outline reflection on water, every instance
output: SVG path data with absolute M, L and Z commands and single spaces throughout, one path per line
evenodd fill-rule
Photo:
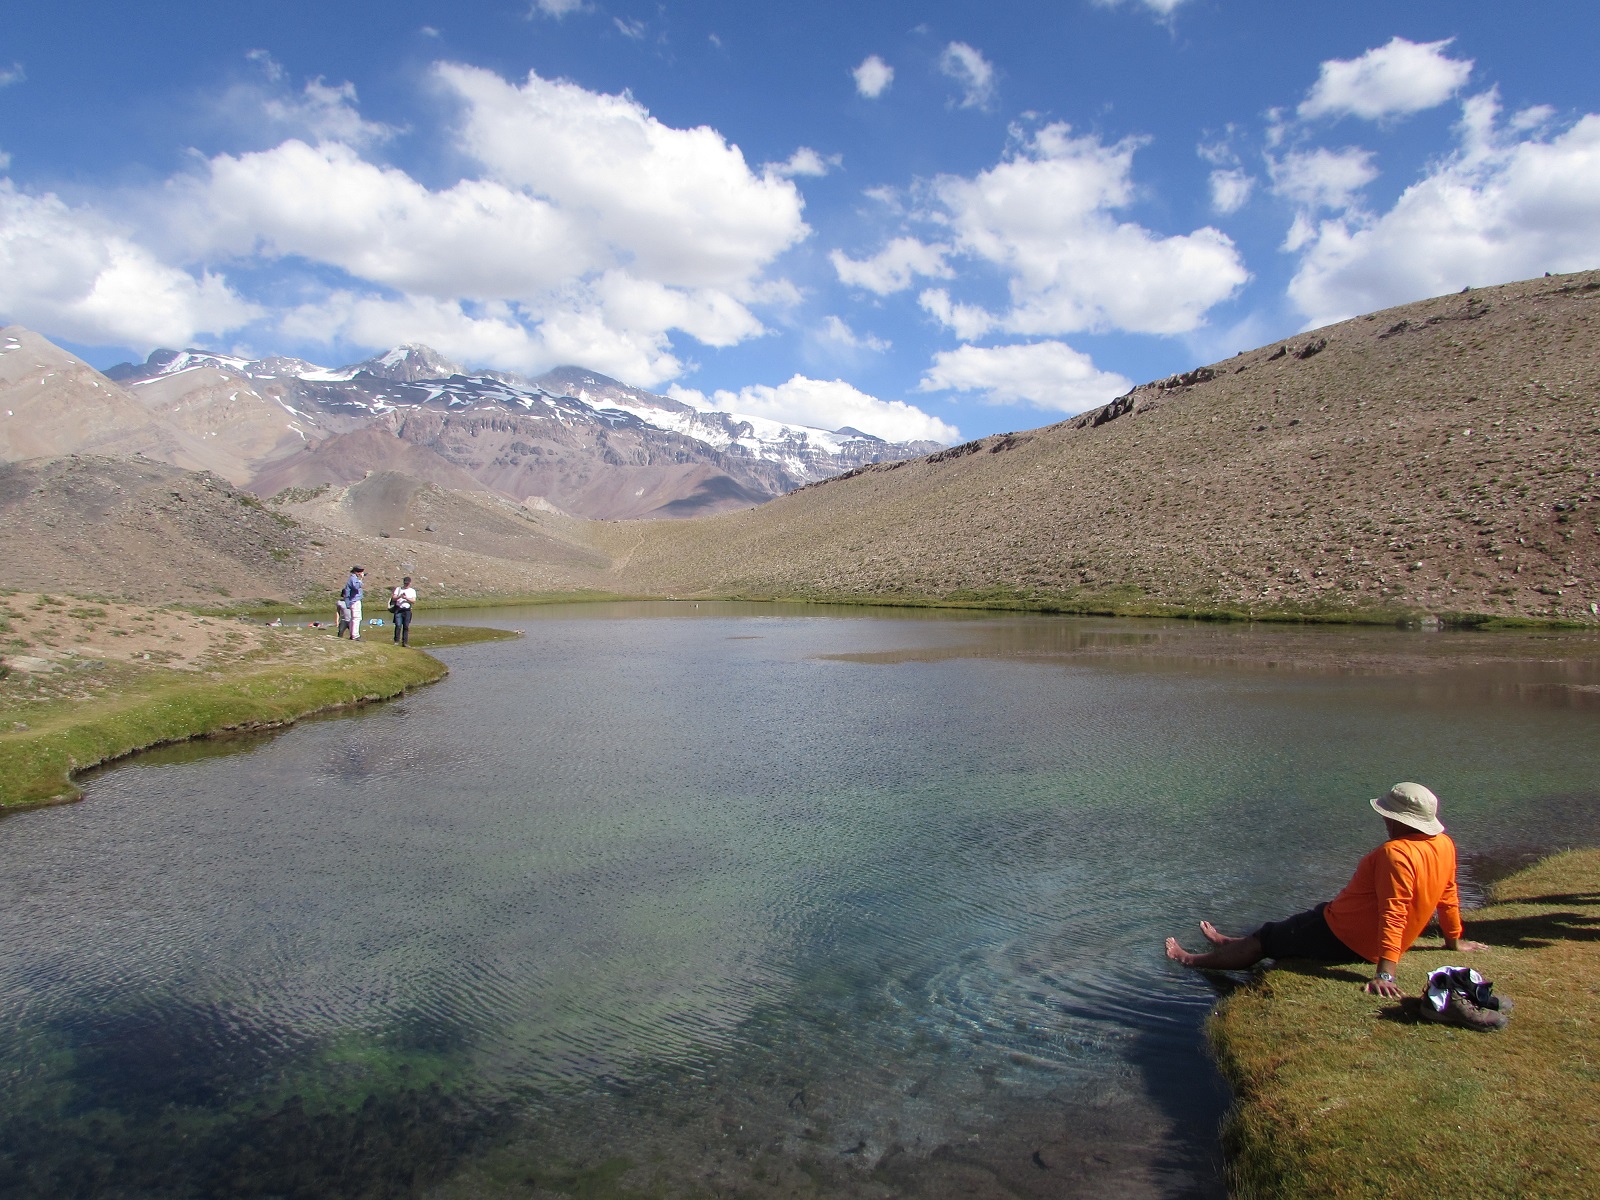
M 398 703 L 255 740 L 161 751 L 95 777 L 84 804 L 0 821 L 0 1193 L 19 1196 L 706 1195 L 1219 1195 L 1214 1132 L 1225 1098 L 1200 1045 L 1208 987 L 1164 964 L 1160 939 L 1210 915 L 1242 928 L 1331 894 L 1381 831 L 1364 800 L 1404 777 L 1439 790 L 1470 869 L 1486 876 L 1528 849 L 1597 841 L 1593 640 L 1227 627 L 743 605 L 621 605 L 491 614 L 528 638 L 449 650 L 450 678 Z

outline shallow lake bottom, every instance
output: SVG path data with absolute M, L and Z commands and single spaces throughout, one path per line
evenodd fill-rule
M 93 777 L 85 803 L 0 821 L 0 995 L 10 1019 L 0 1037 L 0 1193 L 21 1196 L 974 1195 L 1221 1196 L 1216 1130 L 1227 1103 L 1200 1036 L 1215 992 L 1161 958 L 1161 939 L 1207 916 L 1238 930 L 1328 897 L 1382 832 L 1365 799 L 1409 777 L 1439 791 L 1477 889 L 1489 873 L 1531 851 L 1598 841 L 1593 648 L 1476 663 L 1486 642 L 1461 640 L 1463 664 L 1425 674 L 1305 666 L 1307 630 L 1228 630 L 1229 654 L 1174 650 L 1163 623 L 733 605 L 602 605 L 466 615 L 527 631 L 523 640 L 450 649 L 450 678 L 399 702 L 263 738 L 164 750 Z M 1328 634 L 1402 657 L 1426 634 Z

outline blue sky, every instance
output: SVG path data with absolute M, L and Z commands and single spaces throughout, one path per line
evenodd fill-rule
M 1584 0 L 1515 6 L 1469 0 L 1285 5 L 1267 0 L 1012 0 L 784 5 L 630 0 L 152 3 L 0 3 L 0 319 L 34 328 L 102 367 L 164 346 L 291 354 L 334 366 L 407 341 L 425 342 L 467 364 L 534 372 L 568 361 L 701 404 L 818 425 L 946 441 L 1044 424 L 1155 379 L 1330 320 L 1467 286 L 1600 266 L 1600 5 Z

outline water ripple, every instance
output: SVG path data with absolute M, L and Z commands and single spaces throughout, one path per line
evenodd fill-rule
M 1212 992 L 1162 959 L 1160 940 L 1206 916 L 1240 930 L 1329 896 L 1375 836 L 1363 798 L 1399 776 L 1426 777 L 1446 799 L 1459 840 L 1488 844 L 1517 830 L 1517 810 L 1584 841 L 1594 812 L 1593 716 L 1581 710 L 1481 702 L 1459 692 L 1394 697 L 1380 682 L 1247 676 L 1111 663 L 1092 668 L 899 653 L 908 645 L 973 637 L 973 622 L 762 618 L 760 640 L 731 642 L 756 616 L 685 620 L 544 616 L 526 641 L 452 651 L 452 676 L 401 705 L 302 726 L 236 754 L 166 752 L 97 777 L 85 804 L 0 822 L 0 1092 L 0 1153 L 42 1154 L 40 1136 L 85 1154 L 113 1154 L 74 1114 L 112 1112 L 112 1127 L 160 1140 L 156 1114 L 178 1104 L 194 1122 L 329 1120 L 383 1099 L 394 1136 L 433 1144 L 409 1122 L 425 1111 L 456 1162 L 462 1121 L 503 1111 L 536 1115 L 542 1155 L 600 1161 L 622 1140 L 697 1180 L 683 1145 L 738 1146 L 722 1162 L 807 1161 L 819 1191 L 849 1195 L 856 1170 L 939 1168 L 934 1149 L 953 1145 L 999 1174 L 1072 1131 L 1198 1164 L 1221 1106 L 1199 1037 Z M 1050 625 L 1018 617 L 1013 641 Z

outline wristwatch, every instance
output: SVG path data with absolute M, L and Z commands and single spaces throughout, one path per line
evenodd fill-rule
M 1392 973 L 1385 971 L 1378 971 L 1375 976 L 1376 981 L 1391 983 L 1396 983 L 1396 978 Z

